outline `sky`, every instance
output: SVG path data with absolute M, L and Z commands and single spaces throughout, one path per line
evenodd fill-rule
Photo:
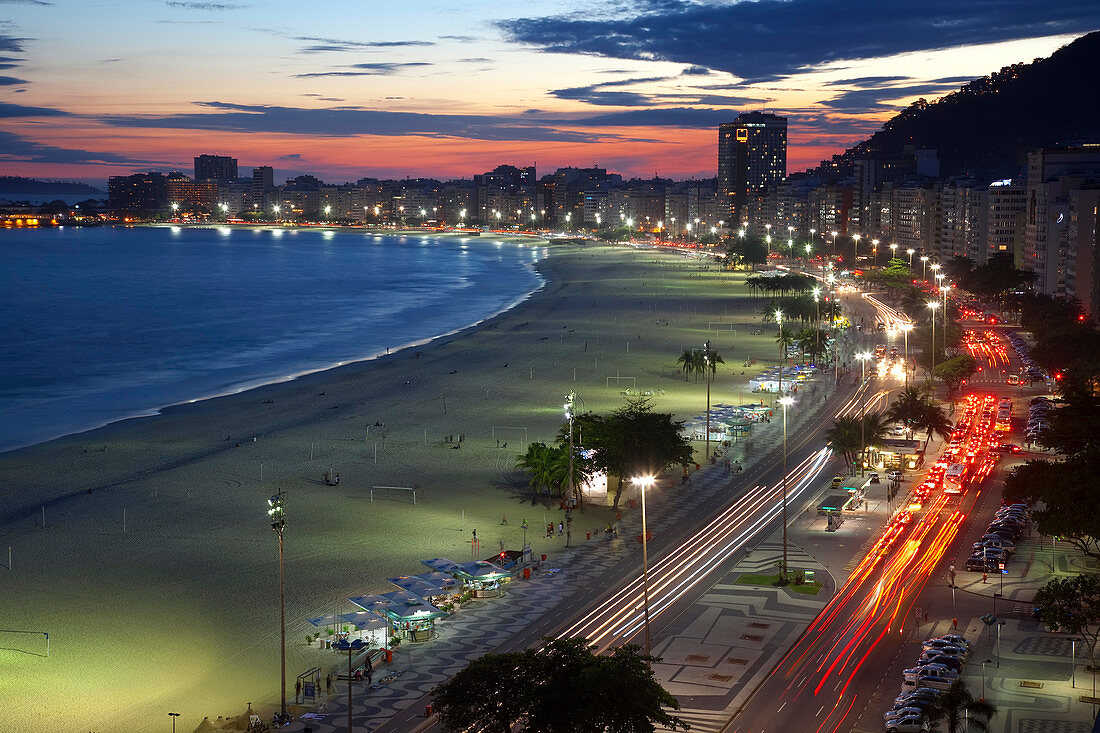
M 336 183 L 367 177 L 469 177 L 503 164 L 535 165 L 539 176 L 560 166 L 599 166 L 632 177 L 713 177 L 716 165 L 717 126 L 743 111 L 765 110 L 789 117 L 788 171 L 803 170 L 875 132 L 883 122 L 918 97 L 932 99 L 1009 64 L 1042 57 L 1100 26 L 1100 4 L 1094 0 L 966 0 L 632 0 L 404 0 L 292 0 L 0 0 L 0 174 L 104 182 L 108 176 L 148 170 L 192 172 L 194 155 L 205 153 L 236 156 L 244 173 L 254 165 L 273 165 L 277 182 L 305 172 Z

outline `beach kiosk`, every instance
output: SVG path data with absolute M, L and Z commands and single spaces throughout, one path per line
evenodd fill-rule
M 369 644 L 380 647 L 384 647 L 388 638 L 387 633 L 389 625 L 386 620 L 375 613 L 364 611 L 359 611 L 337 615 L 332 614 L 306 619 L 309 623 L 318 628 L 327 628 L 333 630 L 332 638 L 324 640 L 325 648 L 329 647 L 333 641 L 340 639 L 352 640 L 361 639 Z
M 455 577 L 439 573 L 426 573 L 421 575 L 409 576 L 403 576 L 387 579 L 400 589 L 427 599 L 432 605 L 439 606 L 454 601 L 461 592 L 461 584 Z
M 448 616 L 445 612 L 428 603 L 424 598 L 403 590 L 387 593 L 349 598 L 351 602 L 365 610 L 380 614 L 384 619 L 388 620 L 394 636 L 416 642 L 428 641 L 434 633 L 435 620 Z
M 435 559 L 422 561 L 423 564 L 439 572 L 449 574 L 461 581 L 465 589 L 470 591 L 474 598 L 488 598 L 500 596 L 500 585 L 511 579 L 511 572 L 486 561 L 474 561 L 463 563 L 458 563 L 446 558 L 433 558 Z

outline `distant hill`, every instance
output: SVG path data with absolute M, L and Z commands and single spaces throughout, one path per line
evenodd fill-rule
M 1000 71 L 968 83 L 959 90 L 930 103 L 921 98 L 887 122 L 879 132 L 830 161 L 824 161 L 817 172 L 826 175 L 848 175 L 853 160 L 901 157 L 905 146 L 938 150 L 941 178 L 967 173 L 979 178 L 993 179 L 1015 175 L 1025 169 L 1027 152 L 1040 147 L 1083 141 L 1100 141 L 1100 97 L 1097 93 L 1097 70 L 1100 66 L 1100 31 L 1079 38 L 1048 57 L 1006 67 Z
M 89 198 L 100 198 L 105 196 L 105 192 L 93 186 L 83 183 L 71 181 L 46 181 L 14 176 L 0 176 L 0 197 L 15 194 L 23 196 L 32 195 L 39 197 L 48 197 L 52 195 L 59 197 L 85 196 Z

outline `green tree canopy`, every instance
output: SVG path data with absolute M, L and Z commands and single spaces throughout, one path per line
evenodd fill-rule
M 1033 513 L 1039 530 L 1043 535 L 1060 537 L 1072 544 L 1085 555 L 1100 559 L 1100 513 L 1093 511 L 1082 511 L 1082 507 L 1093 507 L 1100 496 L 1100 462 L 1082 457 L 1059 462 L 1033 460 L 1015 468 L 1006 476 L 1003 492 L 1005 500 L 1032 503 L 1042 501 L 1046 507 Z
M 1083 574 L 1076 576 L 1052 579 L 1035 593 L 1035 605 L 1040 608 L 1040 619 L 1053 630 L 1062 630 L 1072 634 L 1079 634 L 1085 637 L 1093 668 L 1097 666 L 1096 653 L 1097 641 L 1100 634 L 1100 574 Z
M 671 414 L 653 412 L 650 398 L 628 398 L 625 406 L 606 415 L 586 414 L 577 416 L 574 422 L 580 426 L 585 447 L 593 450 L 592 464 L 619 478 L 613 505 L 618 506 L 624 481 L 636 476 L 659 474 L 672 465 L 685 465 L 694 462 L 693 451 L 689 439 L 682 434 L 683 421 L 673 421 Z
M 432 692 L 434 708 L 445 730 L 452 731 L 480 730 L 489 733 L 510 733 L 519 730 L 535 733 L 651 733 L 657 729 L 686 730 L 689 726 L 667 710 L 679 710 L 679 702 L 658 683 L 648 663 L 659 660 L 642 654 L 636 645 L 623 645 L 606 656 L 596 656 L 583 638 L 548 640 L 542 648 L 506 654 L 483 655 Z
M 943 381 L 950 391 L 954 392 L 959 390 L 963 382 L 967 380 L 977 371 L 977 360 L 969 354 L 962 354 L 950 358 L 941 363 L 937 363 L 934 370 L 935 376 Z
M 727 241 L 727 257 L 734 266 L 748 266 L 755 270 L 755 266 L 765 264 L 767 260 L 768 247 L 764 239 L 751 235 L 746 234 L 745 236 L 732 236 Z

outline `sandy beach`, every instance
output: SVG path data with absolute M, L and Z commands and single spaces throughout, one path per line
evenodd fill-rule
M 575 388 L 581 409 L 602 412 L 621 406 L 625 387 L 657 391 L 653 404 L 683 420 L 704 412 L 704 385 L 685 380 L 674 360 L 687 348 L 698 348 L 708 338 L 725 359 L 712 386 L 712 402 L 752 401 L 747 378 L 775 361 L 774 332 L 749 335 L 759 323 L 741 273 L 731 275 L 679 252 L 591 245 L 553 245 L 538 267 L 548 283 L 526 302 L 470 330 L 379 358 L 224 397 L 171 408 L 160 415 L 120 423 L 0 456 L 0 553 L 11 546 L 11 569 L 0 558 L 0 625 L 6 630 L 49 632 L 50 656 L 43 635 L 0 633 L 0 730 L 129 733 L 168 725 L 167 711 L 179 712 L 178 730 L 191 731 L 205 716 L 238 715 L 248 703 L 268 712 L 278 701 L 279 657 L 277 543 L 266 516 L 266 498 L 283 489 L 287 498 L 286 556 L 288 680 L 315 664 L 326 668 L 339 660 L 304 643 L 310 616 L 354 610 L 346 597 L 394 589 L 385 578 L 424 571 L 420 560 L 440 556 L 469 560 L 471 530 L 478 529 L 483 555 L 522 544 L 521 520 L 528 519 L 533 550 L 552 555 L 564 540 L 542 538 L 536 528 L 562 514 L 532 503 L 525 483 L 513 467 L 529 441 L 551 439 L 561 423 L 564 394 Z M 580 532 L 605 525 L 612 511 L 591 506 L 574 527 Z M 369 501 L 371 486 L 415 486 L 416 506 L 404 492 L 379 492 Z M 321 476 L 329 469 L 340 474 L 339 486 L 326 486 Z

